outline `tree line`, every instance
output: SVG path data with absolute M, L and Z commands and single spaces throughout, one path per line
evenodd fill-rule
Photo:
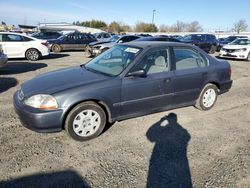
M 77 21 L 73 22 L 74 25 L 89 27 L 101 29 L 105 31 L 116 33 L 129 32 L 200 32 L 204 30 L 203 28 L 198 21 L 194 21 L 189 23 L 180 21 L 176 21 L 176 23 L 169 25 L 163 24 L 158 27 L 155 25 L 156 24 L 139 21 L 133 26 L 128 25 L 121 22 L 114 21 L 109 24 L 101 20 L 97 20 L 93 19 L 94 20 L 86 21 L 81 21 L 83 22 Z M 248 26 L 245 20 L 244 19 L 240 19 L 240 20 L 234 23 L 232 29 L 230 30 L 239 33 L 247 30 Z

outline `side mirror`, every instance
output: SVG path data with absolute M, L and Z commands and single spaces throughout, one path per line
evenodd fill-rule
M 121 40 L 119 40 L 118 43 L 123 43 L 123 41 Z
M 128 75 L 126 76 L 131 77 L 146 77 L 146 73 L 144 69 L 142 69 L 132 72 L 128 73 Z

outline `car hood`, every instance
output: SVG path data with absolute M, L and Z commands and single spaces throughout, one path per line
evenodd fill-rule
M 100 44 L 109 43 L 109 41 L 95 41 L 97 42 L 93 42 L 89 43 L 89 46 L 99 45 Z
M 81 86 L 86 85 L 91 83 L 91 84 L 102 81 L 112 78 L 101 74 L 94 73 L 87 70 L 83 67 L 79 66 L 78 67 L 74 67 L 51 72 L 43 74 L 30 80 L 26 82 L 22 85 L 22 90 L 26 98 L 36 94 L 53 94 L 64 90 Z
M 111 48 L 112 47 L 117 43 L 113 42 L 108 42 L 110 43 L 105 43 L 98 45 L 95 46 L 101 46 L 101 48 Z
M 248 45 L 226 45 L 222 48 L 229 49 L 239 49 L 246 48 L 250 49 L 250 46 Z

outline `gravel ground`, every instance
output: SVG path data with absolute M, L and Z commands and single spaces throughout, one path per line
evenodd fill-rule
M 190 107 L 145 116 L 116 123 L 96 139 L 85 142 L 77 142 L 69 138 L 64 131 L 59 133 L 49 134 L 41 134 L 33 132 L 21 126 L 20 122 L 15 113 L 12 104 L 12 95 L 23 82 L 45 72 L 83 63 L 88 61 L 82 52 L 66 52 L 59 54 L 51 54 L 49 58 L 32 63 L 22 60 L 10 60 L 8 65 L 0 70 L 0 187 L 147 187 L 220 187 L 240 187 L 245 188 L 250 187 L 250 77 L 250 63 L 243 61 L 230 61 L 232 68 L 233 87 L 229 92 L 219 97 L 214 108 L 206 113 Z

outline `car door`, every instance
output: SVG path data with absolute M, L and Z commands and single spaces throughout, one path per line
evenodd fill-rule
M 76 43 L 74 37 L 74 35 L 72 34 L 68 34 L 67 36 L 66 34 L 62 42 L 61 46 L 62 46 L 64 50 L 74 50 L 76 47 Z
M 175 47 L 173 48 L 175 67 L 174 76 L 172 80 L 172 83 L 174 87 L 174 104 L 176 105 L 188 103 L 193 102 L 197 99 L 203 86 L 208 74 L 208 60 L 201 54 L 195 49 L 188 47 Z
M 24 39 L 23 36 L 14 34 L 2 34 L 2 41 L 1 43 L 3 47 L 4 51 L 5 54 L 10 58 L 20 57 L 24 57 L 24 54 L 26 49 L 27 43 Z
M 147 75 L 143 77 L 133 77 L 128 76 L 124 77 L 122 81 L 121 98 L 122 114 L 125 116 L 131 114 L 138 114 L 148 112 L 164 107 L 170 106 L 171 104 L 173 92 L 172 81 L 173 72 L 170 69 L 170 62 L 169 49 L 164 47 L 159 49 L 154 50 L 146 54 L 129 72 L 132 72 L 144 69 Z
M 78 49 L 81 50 L 85 49 L 86 45 L 88 42 L 88 38 L 86 34 L 84 33 L 80 33 L 79 35 L 78 33 L 77 46 L 78 44 Z

